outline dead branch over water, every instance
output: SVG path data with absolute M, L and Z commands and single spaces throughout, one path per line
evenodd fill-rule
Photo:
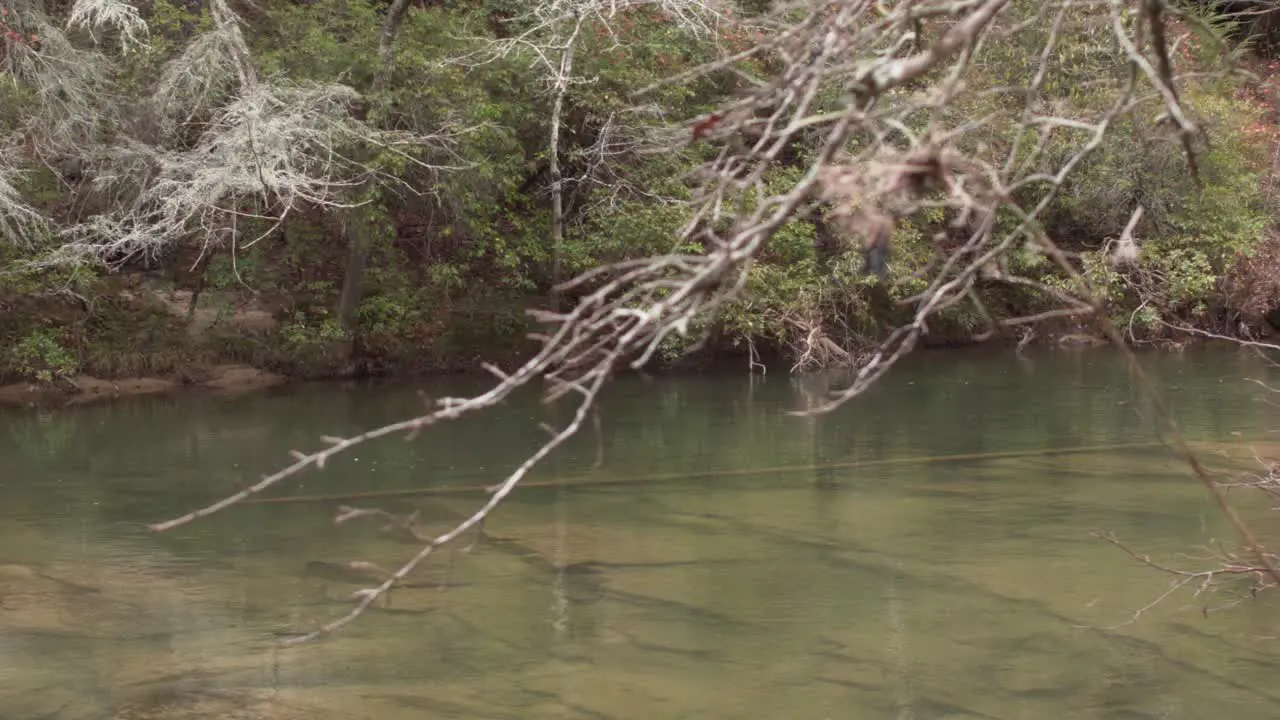
M 360 444 L 393 435 L 414 435 L 440 423 L 496 408 L 515 391 L 541 381 L 547 404 L 572 397 L 575 413 L 564 427 L 545 427 L 549 438 L 514 471 L 488 488 L 489 497 L 476 511 L 444 534 L 420 537 L 423 546 L 380 584 L 360 592 L 358 605 L 342 617 L 287 644 L 298 644 L 335 632 L 357 618 L 436 550 L 482 524 L 538 463 L 579 430 L 611 375 L 621 367 L 643 368 L 671 335 L 696 335 L 701 322 L 744 292 L 752 266 L 778 230 L 794 219 L 819 214 L 862 245 L 869 270 L 880 271 L 891 258 L 893 232 L 905 218 L 940 209 L 950 219 L 948 237 L 937 237 L 938 255 L 919 292 L 905 302 L 911 319 L 891 330 L 877 348 L 858 359 L 853 381 L 798 414 L 825 413 L 861 395 L 915 347 L 941 312 L 970 302 L 989 325 L 978 339 L 1021 325 L 1067 316 L 1090 318 L 1125 354 L 1137 384 L 1152 400 L 1168 441 L 1211 495 L 1270 582 L 1280 582 L 1280 572 L 1202 465 L 1086 278 L 1043 229 L 1042 216 L 1064 184 L 1123 118 L 1160 109 L 1185 151 L 1188 173 L 1195 177 L 1197 128 L 1182 105 L 1164 37 L 1165 6 L 1158 0 L 1130 4 L 1097 0 L 1060 0 L 1041 4 L 1030 18 L 1010 18 L 1010 0 L 922 0 L 898 2 L 788 3 L 763 20 L 763 39 L 754 47 L 667 82 L 735 69 L 743 60 L 761 58 L 774 73 L 738 99 L 697 120 L 688 136 L 720 148 L 700 172 L 701 186 L 680 239 L 703 252 L 675 253 L 599 267 L 561 285 L 557 292 L 580 297 L 570 310 L 536 314 L 547 327 L 538 354 L 512 372 L 486 365 L 496 380 L 490 389 L 473 397 L 440 399 L 421 415 L 350 437 L 329 437 L 319 450 L 293 452 L 293 463 L 219 502 L 151 527 L 158 532 L 172 530 L 251 498 Z M 1069 113 L 1042 98 L 1043 85 L 1058 61 L 1055 49 L 1067 32 L 1089 32 L 1115 52 L 1122 72 L 1106 105 Z M 975 68 L 988 48 L 1029 36 L 1040 42 L 1030 73 L 1019 86 L 983 90 L 1002 99 L 990 113 L 975 118 L 965 109 Z M 995 324 L 974 291 L 978 281 L 1035 287 L 1062 301 L 1059 308 Z M 1060 268 L 1070 283 L 1055 289 L 1013 273 L 1005 260 L 1014 252 L 1036 252 Z M 764 175 L 797 147 L 809 148 L 800 178 L 782 189 L 767 185 Z M 584 9 L 583 3 L 551 2 L 541 9 L 544 21 L 571 28 Z M 996 129 L 1015 129 L 1012 146 L 998 148 L 988 141 Z M 1066 137 L 1071 151 L 1052 161 L 1046 147 Z M 826 347 L 825 336 L 815 330 L 801 356 Z M 566 49 L 557 44 L 548 67 L 564 68 Z M 666 2 L 693 14 L 704 6 Z

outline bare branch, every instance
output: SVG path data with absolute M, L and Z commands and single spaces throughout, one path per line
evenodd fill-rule
M 125 52 L 145 44 L 145 37 L 148 33 L 148 27 L 135 6 L 121 0 L 76 0 L 72 7 L 66 23 L 68 28 L 81 28 L 93 35 L 95 31 L 105 30 L 113 30 L 119 33 L 121 49 Z
M 376 587 L 367 589 L 359 593 L 360 601 L 349 613 L 310 633 L 285 640 L 284 645 L 296 645 L 306 643 L 337 631 L 354 621 L 372 605 L 411 573 L 438 548 L 454 540 L 473 527 L 478 527 L 493 510 L 508 496 L 520 481 L 536 465 L 578 430 L 589 413 L 597 393 L 609 376 L 606 368 L 603 372 L 593 372 L 585 396 L 580 402 L 572 422 L 545 443 L 527 459 L 494 490 L 487 502 L 465 520 L 449 531 L 430 540 L 412 557 Z
M 1043 213 L 1117 123 L 1147 102 L 1160 101 L 1186 140 L 1196 128 L 1186 118 L 1157 28 L 1164 9 L 1147 1 L 1143 14 L 1127 19 L 1120 3 L 1066 0 L 1036 6 L 1030 18 L 1004 18 L 1018 9 L 1006 0 L 927 0 L 889 5 L 861 0 L 847 3 L 793 3 L 778 11 L 787 21 L 753 48 L 703 66 L 683 79 L 726 70 L 749 58 L 767 58 L 777 73 L 692 124 L 685 142 L 707 142 L 713 150 L 679 239 L 704 251 L 621 262 L 585 273 L 558 288 L 582 295 L 573 308 L 539 315 L 550 326 L 536 355 L 511 373 L 492 367 L 495 385 L 474 397 L 442 400 L 426 414 L 337 440 L 233 495 L 152 528 L 166 531 L 234 505 L 364 442 L 399 433 L 410 433 L 494 407 L 519 388 L 545 379 L 545 401 L 576 395 L 575 417 L 495 487 L 488 501 L 450 531 L 425 540 L 421 549 L 376 587 L 365 589 L 352 612 L 290 643 L 305 642 L 344 628 L 439 548 L 482 522 L 533 467 L 579 429 L 604 383 L 620 362 L 642 368 L 670 336 L 684 336 L 744 294 L 753 266 L 776 233 L 788 223 L 818 212 L 863 248 L 870 268 L 891 279 L 893 236 L 907 219 L 942 210 L 949 222 L 937 243 L 938 259 L 920 279 L 924 288 L 906 301 L 911 317 L 866 354 L 832 344 L 822 323 L 807 317 L 784 318 L 799 339 L 797 371 L 820 354 L 853 363 L 853 380 L 805 409 L 804 414 L 828 411 L 860 395 L 909 353 L 945 312 L 969 303 L 986 319 L 985 333 L 1055 318 L 1089 315 L 1129 359 L 1178 450 L 1257 559 L 1247 566 L 1280 582 L 1280 574 L 1189 448 L 1083 273 L 1042 229 Z M 536 5 L 518 24 L 524 30 L 453 62 L 476 65 L 519 55 L 544 68 L 549 90 L 562 98 L 574 81 L 569 49 L 588 18 L 609 27 L 610 14 L 645 3 L 601 0 L 556 0 Z M 1095 106 L 1070 112 L 1043 98 L 1061 38 L 1073 21 L 1115 54 L 1117 86 Z M 1055 285 L 1046 295 L 1064 306 L 996 323 L 976 292 L 988 282 L 1047 288 L 1044 282 L 1012 275 L 1005 260 L 1015 252 L 1036 253 L 1056 266 Z M 976 68 L 989 47 L 1036 31 L 1031 76 L 1015 86 L 983 87 L 987 95 L 972 95 Z M 290 183 L 284 169 L 243 161 L 236 192 L 270 188 L 274 201 L 299 195 L 314 203 L 332 202 L 325 184 Z M 606 175 L 610 153 L 632 151 L 639 141 L 633 133 L 601 140 L 580 183 Z M 694 32 L 715 10 L 698 2 L 661 2 Z M 804 172 L 784 187 L 770 181 L 783 159 Z M 990 141 L 1008 131 L 1029 136 L 1002 152 Z M 997 109 L 971 113 L 973 97 L 998 98 Z M 1134 212 L 1120 239 L 1132 243 L 1141 208 Z M 263 145 L 272 157 L 293 158 L 280 141 Z M 1143 53 L 1147 36 L 1156 38 L 1156 67 Z M 915 29 L 926 19 L 936 31 L 930 44 Z M 370 512 L 349 510 L 339 518 L 367 517 Z
M 374 172 L 353 159 L 351 149 L 367 143 L 401 154 L 416 165 L 434 172 L 461 166 L 419 160 L 424 150 L 436 150 L 438 155 L 448 155 L 452 139 L 447 133 L 428 137 L 404 133 L 376 131 L 350 117 L 349 108 L 360 96 L 346 86 L 292 87 L 256 84 L 218 113 L 194 147 L 186 151 L 156 152 L 134 146 L 114 151 L 117 158 L 140 152 L 136 176 L 104 174 L 95 177 L 95 185 L 103 192 L 121 183 L 142 184 L 142 189 L 131 202 L 62 232 L 67 241 L 39 264 L 64 264 L 157 255 L 173 243 L 198 232 L 211 245 L 230 238 L 235 216 L 245 215 L 273 221 L 265 232 L 241 242 L 244 247 L 271 233 L 278 222 L 299 208 L 349 208 L 348 192 Z
M 1223 578 L 1246 578 L 1252 580 L 1248 593 L 1237 600 L 1217 608 L 1204 607 L 1202 611 L 1206 614 L 1212 610 L 1232 606 L 1246 598 L 1256 597 L 1259 593 L 1278 586 L 1275 581 L 1267 579 L 1270 574 L 1266 566 L 1244 563 L 1230 553 L 1221 553 L 1221 564 L 1207 570 L 1187 571 L 1154 561 L 1147 555 L 1139 554 L 1109 532 L 1095 532 L 1094 536 L 1114 545 L 1142 564 L 1175 577 L 1169 587 L 1150 602 L 1135 611 L 1129 619 L 1121 623 L 1100 629 L 1111 630 L 1134 623 L 1146 612 L 1158 605 L 1179 590 L 1194 583 L 1195 588 L 1194 595 L 1198 597 L 1213 587 L 1216 582 Z
M 35 244 L 36 238 L 48 230 L 48 224 L 45 218 L 25 202 L 13 184 L 17 172 L 6 163 L 7 158 L 0 154 L 0 235 L 9 242 L 19 246 L 30 247 Z
M 55 26 L 42 14 L 32 12 L 25 22 L 36 29 L 37 42 L 5 42 L 0 53 L 0 73 L 6 72 L 19 84 L 33 92 L 35 102 L 24 116 L 22 132 L 8 140 L 15 145 L 24 145 L 43 154 L 75 153 L 92 145 L 97 134 L 115 122 L 117 105 L 111 74 L 112 64 L 100 53 L 75 47 L 59 28 Z

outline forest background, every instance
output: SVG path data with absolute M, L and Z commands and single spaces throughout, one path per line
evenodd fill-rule
M 90 378 L 165 377 L 168 384 L 207 381 L 229 366 L 304 378 L 415 374 L 475 369 L 486 359 L 509 365 L 538 351 L 528 310 L 554 310 L 578 300 L 555 289 L 566 279 L 614 262 L 704 249 L 684 231 L 704 170 L 723 144 L 708 137 L 724 106 L 781 72 L 786 52 L 748 52 L 778 30 L 779 10 L 766 0 L 469 1 L 203 0 L 0 1 L 0 382 L 76 388 Z M 1152 106 L 1121 116 L 1039 216 L 1044 228 L 1098 293 L 1117 327 L 1135 344 L 1179 344 L 1199 331 L 1253 339 L 1280 327 L 1280 236 L 1276 232 L 1275 40 L 1272 14 L 1201 4 L 1171 7 L 1166 26 L 1183 104 L 1202 136 L 1193 177 L 1179 136 Z M 899 221 L 883 275 L 865 272 L 865 239 L 819 211 L 791 217 L 753 259 L 743 291 L 699 319 L 701 333 L 666 335 L 655 358 L 660 363 L 757 362 L 794 370 L 850 363 L 905 320 L 938 257 L 963 239 L 946 207 Z M 952 125 L 1000 114 L 1008 97 L 990 90 L 1025 82 L 1052 31 L 1055 68 L 1037 88 L 1044 103 L 1062 117 L 1101 113 L 1130 66 L 1126 49 L 1115 44 L 1106 9 L 1057 20 L 1030 1 L 1013 0 L 996 25 L 1021 28 L 1011 42 L 990 43 L 966 70 L 965 93 L 946 108 Z M 932 314 L 924 344 L 951 346 L 979 342 L 1096 342 L 1089 320 L 1053 312 L 1069 289 L 1069 278 L 1047 257 L 1025 249 L 1003 254 L 972 288 L 977 299 Z M 767 170 L 762 182 L 777 193 L 797 183 L 823 138 L 799 132 Z M 1018 143 L 1025 123 L 995 121 L 970 134 L 973 153 L 997 155 Z M 1075 148 L 1063 136 L 1047 135 L 1034 161 L 1055 169 Z M 1137 236 L 1142 252 L 1117 263 L 1117 249 Z M 1050 312 L 1036 327 L 1001 322 Z

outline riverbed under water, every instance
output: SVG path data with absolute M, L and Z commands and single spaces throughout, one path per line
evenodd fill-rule
M 158 536 L 144 526 L 206 504 L 290 462 L 287 451 L 415 413 L 427 395 L 474 391 L 479 380 L 298 387 L 241 398 L 188 395 L 45 412 L 0 412 L 0 718 L 7 720 L 426 720 L 434 718 L 950 718 L 1274 718 L 1280 715 L 1280 607 L 1266 594 L 1223 610 L 1247 584 L 1194 595 L 1188 588 L 1143 611 L 1172 581 L 1090 533 L 1107 530 L 1153 560 L 1199 570 L 1206 543 L 1234 541 L 1203 489 L 1155 438 L 1148 408 L 1119 357 L 1107 350 L 1030 353 L 925 352 L 848 406 L 815 419 L 787 415 L 821 393 L 830 378 L 744 374 L 618 381 L 603 400 L 601 416 L 495 513 L 471 552 L 440 552 L 381 604 L 337 635 L 303 647 L 281 648 L 275 640 L 311 630 L 349 610 L 351 593 L 370 584 L 338 567 L 354 559 L 396 568 L 417 546 L 374 522 L 332 524 L 338 504 L 418 513 L 425 530 L 441 532 L 478 507 L 484 492 L 546 437 L 538 423 L 566 421 L 569 413 L 518 396 L 484 417 L 371 444 L 267 493 L 294 501 L 246 504 Z M 1280 372 L 1247 352 L 1199 350 L 1145 358 L 1187 433 L 1214 468 L 1253 467 L 1258 455 L 1280 459 L 1280 410 L 1255 379 L 1280 385 Z M 1246 517 L 1280 546 L 1274 515 L 1257 496 L 1237 493 Z

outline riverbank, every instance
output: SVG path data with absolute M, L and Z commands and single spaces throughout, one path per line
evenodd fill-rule
M 176 373 L 114 378 L 103 378 L 82 374 L 52 382 L 23 381 L 0 384 L 0 407 L 71 407 L 129 398 L 187 393 L 207 393 L 223 396 L 234 396 L 305 383 L 345 382 L 352 379 L 351 374 L 334 374 L 329 376 L 291 375 L 242 364 L 223 364 L 209 366 L 187 367 Z M 747 358 L 712 352 L 687 358 L 683 362 L 655 365 L 654 370 L 667 375 L 730 371 L 748 372 Z M 1038 348 L 1072 348 L 1083 349 L 1108 347 L 1109 343 L 1101 337 L 1083 332 L 1064 332 L 1032 344 Z M 924 348 L 920 352 L 949 354 L 969 352 L 981 347 L 1014 353 L 1016 342 L 991 341 L 986 343 L 947 344 Z M 461 367 L 445 371 L 393 373 L 378 376 L 383 379 L 482 375 L 477 364 L 474 368 Z M 762 358 L 766 372 L 787 373 L 791 366 L 782 355 L 772 353 Z M 1182 349 L 1186 343 L 1169 345 L 1175 349 Z
M 182 391 L 202 391 L 223 394 L 238 394 L 263 390 L 290 382 L 290 378 L 266 370 L 240 365 L 224 365 L 203 369 L 195 375 L 104 379 L 81 375 L 51 383 L 23 382 L 0 385 L 0 405 L 21 406 L 71 406 L 129 397 L 167 394 Z
M 297 297 L 281 293 L 257 292 L 241 287 L 192 291 L 141 273 L 101 277 L 79 294 L 0 292 L 0 405 L 49 407 L 72 406 L 121 398 L 182 392 L 247 393 L 296 382 L 384 378 L 416 378 L 479 373 L 485 361 L 509 370 L 537 352 L 527 311 L 540 306 L 546 298 L 527 295 L 465 297 L 430 308 L 416 306 L 404 322 L 386 324 L 370 316 L 355 335 L 345 335 L 316 308 L 301 314 Z M 749 343 L 740 329 L 718 326 L 700 349 L 674 348 L 655 357 L 648 370 L 666 373 L 725 369 L 786 374 L 793 371 L 798 350 L 793 341 L 758 331 Z M 979 343 L 981 327 L 965 317 L 941 317 L 931 326 L 920 347 L 937 350 L 1024 345 L 1022 331 L 1012 329 Z M 1042 322 L 1027 343 L 1037 346 L 1101 346 L 1109 344 L 1077 317 Z M 1136 312 L 1122 325 L 1143 344 L 1177 347 L 1205 339 L 1170 331 L 1173 326 L 1138 327 Z M 874 347 L 874 335 L 847 335 L 835 343 L 847 352 L 835 364 L 843 363 Z M 1026 304 L 1007 303 L 996 307 L 1002 316 L 1026 315 Z M 1275 329 L 1259 316 L 1253 325 L 1259 335 Z M 901 318 L 879 318 L 882 329 Z

